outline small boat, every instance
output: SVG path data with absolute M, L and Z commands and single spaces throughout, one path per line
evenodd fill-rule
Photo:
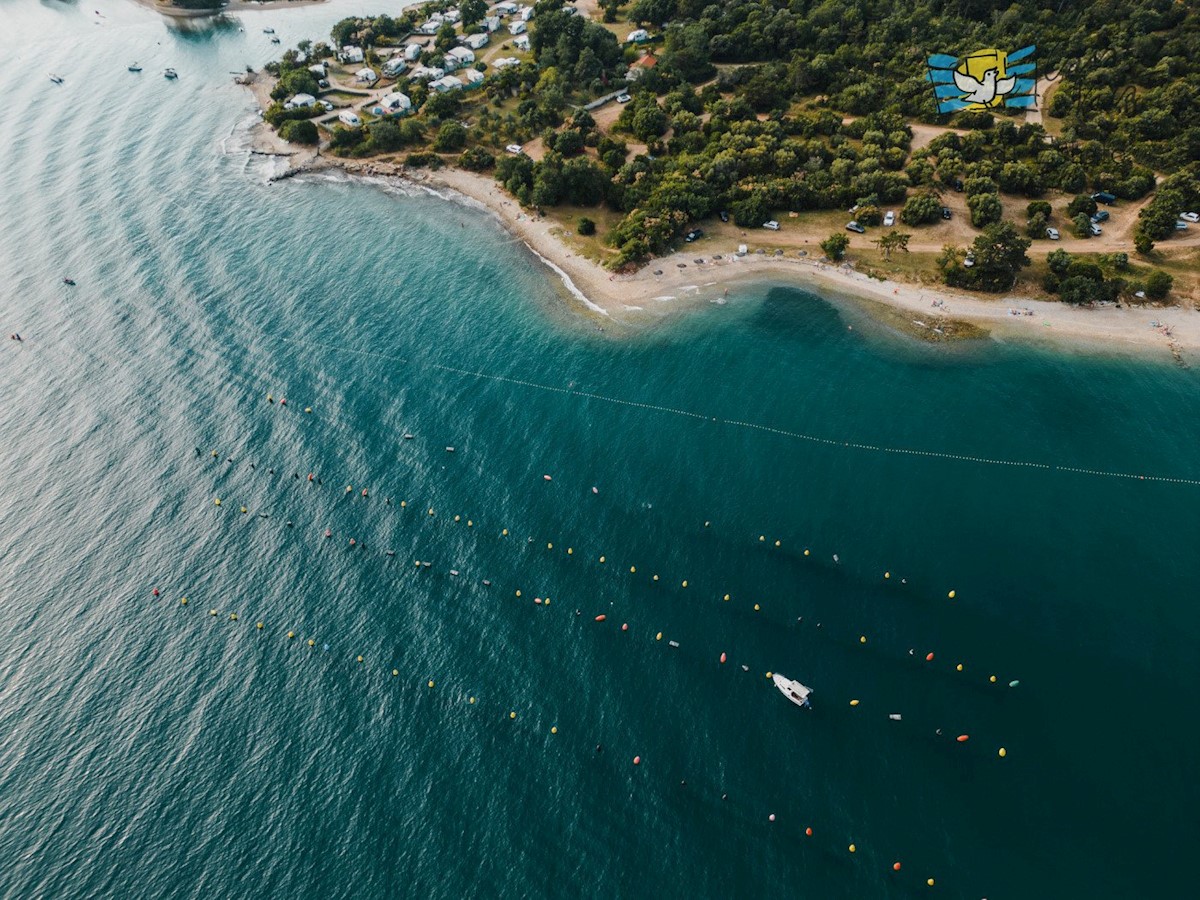
M 402 436 L 404 440 L 411 440 L 415 437 L 410 433 L 406 433 Z
M 275 33 L 273 28 L 271 27 L 267 27 L 263 28 L 263 33 L 266 34 L 273 34 Z
M 270 42 L 274 44 L 280 44 L 281 42 L 280 38 L 277 36 L 273 36 L 270 38 Z
M 167 68 L 164 72 L 164 77 L 169 80 L 173 80 L 178 78 L 177 72 L 172 68 Z
M 791 702 L 803 708 L 811 709 L 809 698 L 813 690 L 797 681 L 786 678 L 778 673 L 772 674 L 772 679 L 776 686 Z
M 50 80 L 56 84 L 64 84 L 64 78 L 52 72 L 49 75 Z
M 127 68 L 129 72 L 134 73 L 139 73 L 143 71 L 142 67 L 136 62 L 129 64 Z
M 69 277 L 65 277 L 62 279 L 62 283 L 69 286 L 75 286 L 76 284 L 75 280 Z

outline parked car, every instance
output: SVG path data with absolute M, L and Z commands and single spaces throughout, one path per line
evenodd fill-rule
M 942 219 L 946 220 L 950 220 L 952 217 L 952 210 L 947 207 L 941 207 L 941 215 Z
M 730 217 L 728 212 L 725 210 L 721 210 L 719 213 L 719 217 L 721 221 L 726 223 L 729 222 Z
M 1090 222 L 1089 225 L 1089 229 L 1092 236 L 1099 236 L 1102 234 L 1102 230 L 1100 226 L 1094 222 Z
M 958 192 L 962 192 L 965 190 L 965 186 L 963 180 L 956 178 L 952 183 L 954 190 Z
M 1106 191 L 1102 191 L 1091 194 L 1091 199 L 1100 203 L 1110 204 L 1116 201 L 1116 196 Z
M 1187 230 L 1188 226 L 1187 222 L 1182 220 L 1178 220 L 1175 224 L 1175 229 L 1180 231 Z
M 1200 223 L 1200 215 L 1195 212 L 1184 212 L 1179 215 L 1179 219 L 1192 223 Z
M 968 251 L 964 260 L 964 267 L 973 267 L 975 263 L 975 259 L 973 251 Z
M 778 221 L 772 220 L 763 223 L 762 227 L 769 230 L 776 231 L 780 231 L 780 225 Z
M 330 102 L 326 100 L 320 100 L 319 102 L 323 108 L 327 111 L 331 111 L 334 109 L 334 105 Z
M 895 219 L 895 215 L 894 211 L 888 210 L 885 214 L 883 221 L 883 225 L 886 227 L 890 227 L 894 225 Z
M 703 236 L 704 232 L 700 228 L 689 230 L 685 236 L 685 241 L 690 243 Z
M 1110 213 L 1105 210 L 1099 210 L 1091 217 L 1091 221 L 1095 223 L 1101 223 L 1108 220 L 1110 217 Z
M 615 97 L 616 101 L 622 104 L 627 103 L 631 101 L 631 95 L 625 92 L 622 92 Z
M 523 154 L 523 148 L 518 144 L 510 144 L 505 147 L 507 152 L 515 155 L 519 155 Z
M 851 221 L 845 226 L 847 230 L 861 234 L 865 234 L 865 228 L 856 221 Z
M 1060 233 L 1056 228 L 1052 227 L 1047 227 L 1045 232 L 1047 237 L 1051 240 L 1056 241 L 1060 239 Z
M 328 79 L 320 79 L 318 82 L 319 87 L 323 89 L 327 89 L 330 85 Z

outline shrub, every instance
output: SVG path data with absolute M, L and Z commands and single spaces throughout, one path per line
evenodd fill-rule
M 941 202 L 937 196 L 932 194 L 918 194 L 908 199 L 900 212 L 900 218 L 903 223 L 913 227 L 934 222 L 940 217 Z
M 468 170 L 478 172 L 488 170 L 495 166 L 496 160 L 494 155 L 479 147 L 472 147 L 464 151 L 459 158 L 459 165 Z
M 594 235 L 596 231 L 596 225 L 594 221 L 587 217 L 582 217 L 578 220 L 577 227 L 577 233 L 584 236 Z
M 467 131 L 459 122 L 449 121 L 441 125 L 432 143 L 433 150 L 440 152 L 452 152 L 460 149 L 465 145 L 467 137 Z
M 841 232 L 836 232 L 820 243 L 820 247 L 828 258 L 833 261 L 839 261 L 843 259 L 850 240 L 848 236 Z
M 1145 292 L 1148 298 L 1159 300 L 1165 298 L 1173 286 L 1173 276 L 1160 270 L 1153 270 L 1146 280 L 1145 287 Z
M 316 144 L 319 139 L 318 130 L 315 124 L 309 119 L 293 120 L 284 121 L 279 129 L 279 136 L 290 143 L 307 144 Z

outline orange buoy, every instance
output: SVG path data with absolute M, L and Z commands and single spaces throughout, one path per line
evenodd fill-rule
M 725 652 L 722 652 L 720 656 L 720 662 L 721 664 L 725 664 L 727 660 L 727 656 Z
M 933 661 L 934 657 L 934 653 L 933 652 L 929 652 L 926 657 L 926 661 Z
M 641 760 L 640 756 L 635 756 L 633 759 L 633 763 L 635 766 L 640 765 L 641 761 Z
M 956 740 L 961 743 L 967 742 L 969 739 L 969 735 L 964 734 L 958 736 Z
M 627 623 L 623 623 L 620 629 L 624 632 L 628 631 L 628 627 L 629 627 Z
M 805 830 L 805 835 L 810 837 L 813 835 L 813 831 L 811 827 L 806 827 Z
M 595 617 L 595 622 L 603 622 L 607 619 L 605 614 L 600 614 Z
M 902 867 L 901 868 L 901 864 L 899 861 L 895 862 L 894 862 L 892 867 L 894 871 L 900 871 Z

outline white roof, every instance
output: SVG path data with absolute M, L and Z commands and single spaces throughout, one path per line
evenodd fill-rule
M 410 80 L 431 80 L 440 78 L 444 76 L 445 72 L 442 68 L 436 67 L 418 66 L 413 70 L 409 76 Z
M 312 106 L 317 102 L 316 98 L 312 95 L 304 93 L 297 93 L 289 102 L 294 106 Z
M 356 78 L 360 80 L 372 81 L 377 79 L 377 73 L 372 69 L 368 67 L 360 70 L 356 73 Z
M 514 57 L 506 57 L 504 58 L 498 58 L 492 62 L 492 67 L 498 69 L 520 65 L 520 60 Z
M 445 55 L 454 57 L 462 62 L 470 63 L 475 61 L 475 54 L 468 47 L 454 47 L 447 51 Z
M 468 69 L 464 71 L 464 76 L 469 83 L 474 84 L 481 83 L 485 77 L 483 73 L 475 69 Z
M 403 109 L 409 109 L 412 105 L 410 98 L 405 94 L 397 92 L 391 92 L 380 99 L 379 104 L 385 108 L 390 110 Z
M 464 88 L 464 83 L 459 79 L 453 76 L 446 76 L 435 81 L 431 82 L 430 86 L 436 90 L 441 91 L 446 91 Z

